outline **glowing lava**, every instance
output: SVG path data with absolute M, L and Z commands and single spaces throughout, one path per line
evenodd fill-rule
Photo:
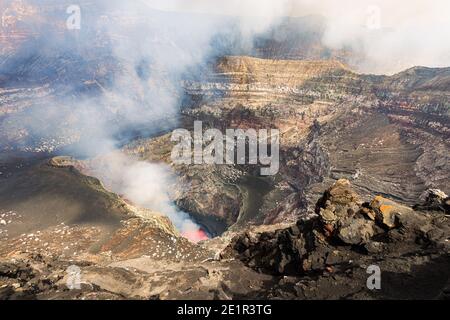
M 208 235 L 207 234 L 204 230 L 200 229 L 196 230 L 183 232 L 183 236 L 191 241 L 195 243 L 205 240 L 209 239 Z

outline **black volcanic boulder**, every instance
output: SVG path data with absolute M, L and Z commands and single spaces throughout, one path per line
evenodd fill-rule
M 374 223 L 370 221 L 363 219 L 355 219 L 351 220 L 348 220 L 344 223 L 342 223 L 338 231 L 337 235 L 340 240 L 347 244 L 358 245 L 368 243 L 374 234 Z
M 450 214 L 450 197 L 439 189 L 430 189 L 425 192 L 423 198 L 425 199 L 424 203 L 414 206 L 414 210 L 429 210 L 442 211 L 447 214 Z
M 308 272 L 325 270 L 330 259 L 334 261 L 345 260 L 341 254 L 333 253 L 335 244 L 352 245 L 362 245 L 369 242 L 371 237 L 375 234 L 374 227 L 375 223 L 360 213 L 360 202 L 358 194 L 352 189 L 350 183 L 346 180 L 340 180 L 324 193 L 317 205 L 318 216 L 308 220 L 300 219 L 293 225 L 284 229 L 275 229 L 268 227 L 253 228 L 236 236 L 221 254 L 221 258 L 237 258 L 253 269 L 272 274 L 304 274 Z
M 365 217 L 361 212 L 361 202 L 358 194 L 353 190 L 349 181 L 344 179 L 337 181 L 334 185 L 327 190 L 317 204 L 316 210 L 325 235 L 330 239 L 334 238 L 339 240 L 346 244 L 353 245 L 360 245 L 369 242 L 371 237 L 375 234 L 373 221 Z
M 359 209 L 360 200 L 358 194 L 352 189 L 349 180 L 341 179 L 336 182 L 333 186 L 326 191 L 321 199 L 317 202 L 316 212 L 319 216 L 326 230 L 338 228 L 340 222 L 341 222 L 353 217 Z
M 412 209 L 401 205 L 391 200 L 384 198 L 380 196 L 376 196 L 370 203 L 370 208 L 375 214 L 375 221 L 382 227 L 386 229 L 392 229 L 396 228 L 400 226 L 400 220 L 402 215 L 407 215 L 411 213 Z
M 310 220 L 308 221 L 299 221 L 294 225 L 286 229 L 270 230 L 262 230 L 257 229 L 250 230 L 235 237 L 228 246 L 221 254 L 221 258 L 238 258 L 248 266 L 259 271 L 272 274 L 297 274 L 302 273 L 306 270 L 303 268 L 304 262 L 312 251 L 317 247 L 316 238 L 314 233 L 316 220 Z
M 273 226 L 258 226 L 236 235 L 221 253 L 221 259 L 236 259 L 241 261 L 247 266 L 258 271 L 274 275 L 313 275 L 340 274 L 346 278 L 354 269 L 373 264 L 385 263 L 389 266 L 395 266 L 397 259 L 407 259 L 406 263 L 413 265 L 420 262 L 413 259 L 418 253 L 432 257 L 438 256 L 448 261 L 450 250 L 449 240 L 450 234 L 450 220 L 448 216 L 435 214 L 429 211 L 416 211 L 378 195 L 370 202 L 362 203 L 348 180 L 340 180 L 327 190 L 317 204 L 317 216 L 310 219 L 301 219 L 289 227 Z

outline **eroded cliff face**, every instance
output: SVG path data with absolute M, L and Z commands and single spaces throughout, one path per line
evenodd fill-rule
M 184 85 L 187 93 L 183 124 L 189 129 L 195 119 L 204 121 L 205 126 L 224 130 L 228 128 L 278 128 L 281 133 L 281 161 L 279 174 L 268 179 L 270 190 L 260 195 L 260 204 L 250 223 L 271 223 L 293 219 L 312 212 L 317 197 L 326 185 L 340 178 L 351 179 L 358 191 L 368 196 L 382 194 L 410 205 L 414 204 L 427 188 L 440 188 L 447 192 L 450 178 L 449 146 L 448 141 L 450 124 L 448 98 L 448 69 L 415 68 L 391 77 L 361 75 L 353 72 L 338 61 L 291 61 L 267 60 L 248 57 L 224 57 L 215 63 L 212 74 L 205 74 L 201 82 L 186 81 Z M 255 176 L 255 167 L 243 166 L 226 167 L 220 166 L 179 166 L 174 168 L 187 187 L 180 192 L 180 205 L 188 211 L 208 215 L 225 217 L 227 227 L 238 221 L 247 195 L 240 184 L 244 177 Z M 168 135 L 148 142 L 144 139 L 126 147 L 127 151 L 144 159 L 162 160 L 171 163 L 167 152 L 162 156 L 157 150 L 168 150 L 161 146 L 170 144 Z M 203 194 L 219 194 L 230 185 L 238 186 L 224 193 L 226 198 L 215 197 L 213 204 L 203 199 Z M 234 198 L 232 206 L 226 201 Z M 241 209 L 235 206 L 241 202 Z M 221 209 L 216 211 L 218 203 Z
M 448 192 L 449 179 L 449 139 L 448 69 L 414 68 L 391 77 L 356 74 L 339 61 L 301 61 L 264 59 L 234 56 L 220 58 L 197 78 L 202 80 L 185 79 L 182 83 L 185 94 L 180 126 L 191 130 L 195 119 L 203 121 L 205 129 L 212 127 L 223 131 L 228 128 L 280 129 L 281 135 L 281 156 L 280 173 L 261 182 L 257 177 L 258 167 L 251 166 L 173 166 L 180 183 L 174 201 L 183 209 L 190 213 L 214 235 L 220 234 L 238 222 L 262 224 L 296 219 L 303 214 L 311 214 L 314 200 L 325 186 L 342 177 L 352 179 L 357 190 L 367 195 L 384 194 L 411 206 L 427 188 L 438 188 Z M 32 119 L 26 110 L 38 108 L 56 95 L 54 87 L 50 84 L 37 88 L 4 89 L 2 96 L 2 144 L 5 149 L 17 148 L 29 151 L 54 151 L 78 141 L 82 138 L 84 132 L 78 132 L 69 124 L 81 121 L 69 111 L 63 126 L 55 126 L 48 131 L 50 136 L 34 140 L 33 132 L 24 128 L 23 124 Z M 170 141 L 170 133 L 159 137 L 135 141 L 123 148 L 126 152 L 147 161 L 161 161 L 171 165 L 170 154 L 173 145 Z M 256 195 L 252 186 L 260 182 L 264 190 Z M 114 114 L 105 109 L 104 116 L 115 124 Z M 52 123 L 43 120 L 41 130 Z M 19 114 L 18 119 L 9 116 Z

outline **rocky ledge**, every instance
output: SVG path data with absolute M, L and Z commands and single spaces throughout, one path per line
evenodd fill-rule
M 249 267 L 260 272 L 281 276 L 291 281 L 290 289 L 284 295 L 299 298 L 360 298 L 367 297 L 363 287 L 368 276 L 365 272 L 369 266 L 376 266 L 380 268 L 382 276 L 381 289 L 375 296 L 379 298 L 412 298 L 425 297 L 429 298 L 448 297 L 450 269 L 450 232 L 448 196 L 437 190 L 429 190 L 425 203 L 412 209 L 380 196 L 365 203 L 354 190 L 348 180 L 341 179 L 325 192 L 317 204 L 315 217 L 305 220 L 300 220 L 295 224 L 286 228 L 268 231 L 258 228 L 245 232 L 234 238 L 227 248 L 222 252 L 222 259 L 237 258 Z M 288 282 L 282 281 L 278 284 L 285 288 Z
M 349 181 L 341 179 L 326 191 L 317 203 L 315 216 L 301 219 L 293 224 L 256 226 L 239 232 L 229 231 L 220 237 L 203 242 L 190 249 L 204 252 L 202 258 L 185 261 L 168 256 L 156 258 L 147 254 L 120 255 L 112 252 L 109 258 L 92 252 L 72 259 L 46 255 L 45 250 L 41 254 L 17 252 L 0 260 L 0 299 L 7 299 L 266 299 L 449 299 L 450 258 L 450 229 L 448 205 L 449 197 L 437 190 L 429 190 L 424 204 L 410 208 L 380 196 L 365 202 L 353 189 Z M 380 268 L 380 288 L 369 288 L 367 284 L 373 269 Z M 80 282 L 78 287 L 69 289 L 70 281 L 70 269 L 75 266 L 79 272 Z M 130 238 L 119 246 L 124 248 L 143 243 L 141 238 Z

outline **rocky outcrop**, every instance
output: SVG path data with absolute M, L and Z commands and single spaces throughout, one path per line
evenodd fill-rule
M 185 81 L 184 86 L 191 103 L 187 104 L 183 114 L 198 119 L 203 119 L 217 128 L 235 127 L 246 128 L 278 128 L 281 132 L 282 165 L 277 178 L 290 184 L 292 193 L 305 192 L 297 203 L 303 203 L 303 211 L 313 211 L 317 195 L 330 183 L 341 178 L 352 180 L 356 190 L 366 198 L 381 194 L 395 199 L 410 206 L 414 205 L 421 194 L 429 188 L 439 188 L 448 193 L 449 177 L 447 132 L 449 128 L 446 79 L 449 70 L 439 69 L 416 68 L 390 77 L 380 76 L 365 76 L 354 73 L 341 63 L 333 61 L 277 61 L 247 57 L 223 57 L 216 62 L 214 72 L 205 74 L 201 82 Z M 282 221 L 288 217 L 295 220 L 301 214 L 290 209 L 293 196 L 276 188 L 277 194 L 283 194 L 278 206 L 267 208 L 264 219 L 267 223 Z
M 185 298 L 208 299 L 381 299 L 430 299 L 445 298 L 450 274 L 449 218 L 442 211 L 412 210 L 380 196 L 366 203 L 347 180 L 339 180 L 325 192 L 317 204 L 317 216 L 307 219 L 301 219 L 293 224 L 250 227 L 243 231 L 230 231 L 220 237 L 196 245 L 186 242 L 149 221 L 131 218 L 109 238 L 103 241 L 98 254 L 88 247 L 77 247 L 78 254 L 65 256 L 54 250 L 38 253 L 27 253 L 16 246 L 17 251 L 0 257 L 0 299 L 181 299 Z M 382 288 L 374 291 L 367 288 L 367 267 L 373 265 L 381 268 Z M 72 228 L 61 227 L 48 235 L 63 234 L 59 242 L 68 237 L 82 237 Z M 395 213 L 397 224 L 391 228 L 378 216 L 386 212 Z M 46 233 L 42 232 L 32 237 L 46 238 Z M 79 279 L 74 283 L 73 270 Z M 382 206 L 393 206 L 388 211 Z
M 425 200 L 423 204 L 417 205 L 414 208 L 418 210 L 422 209 L 429 210 L 442 211 L 446 213 L 446 214 L 450 214 L 450 197 L 440 190 L 438 189 L 430 189 L 425 192 L 424 196 Z
M 400 259 L 411 268 L 418 263 L 414 258 L 406 258 L 410 255 L 420 254 L 421 257 L 439 257 L 448 268 L 450 261 L 450 247 L 448 240 L 450 233 L 450 222 L 448 216 L 428 211 L 416 211 L 379 196 L 374 198 L 371 202 L 362 202 L 358 194 L 353 190 L 349 181 L 340 180 L 327 190 L 317 204 L 317 217 L 307 220 L 299 220 L 296 224 L 284 229 L 269 231 L 254 229 L 237 236 L 222 253 L 223 258 L 235 257 L 250 267 L 261 272 L 277 275 L 291 275 L 304 276 L 316 274 L 332 274 L 338 278 L 350 270 L 352 265 L 367 265 L 372 264 L 391 267 Z M 429 284 L 444 287 L 445 283 Z

